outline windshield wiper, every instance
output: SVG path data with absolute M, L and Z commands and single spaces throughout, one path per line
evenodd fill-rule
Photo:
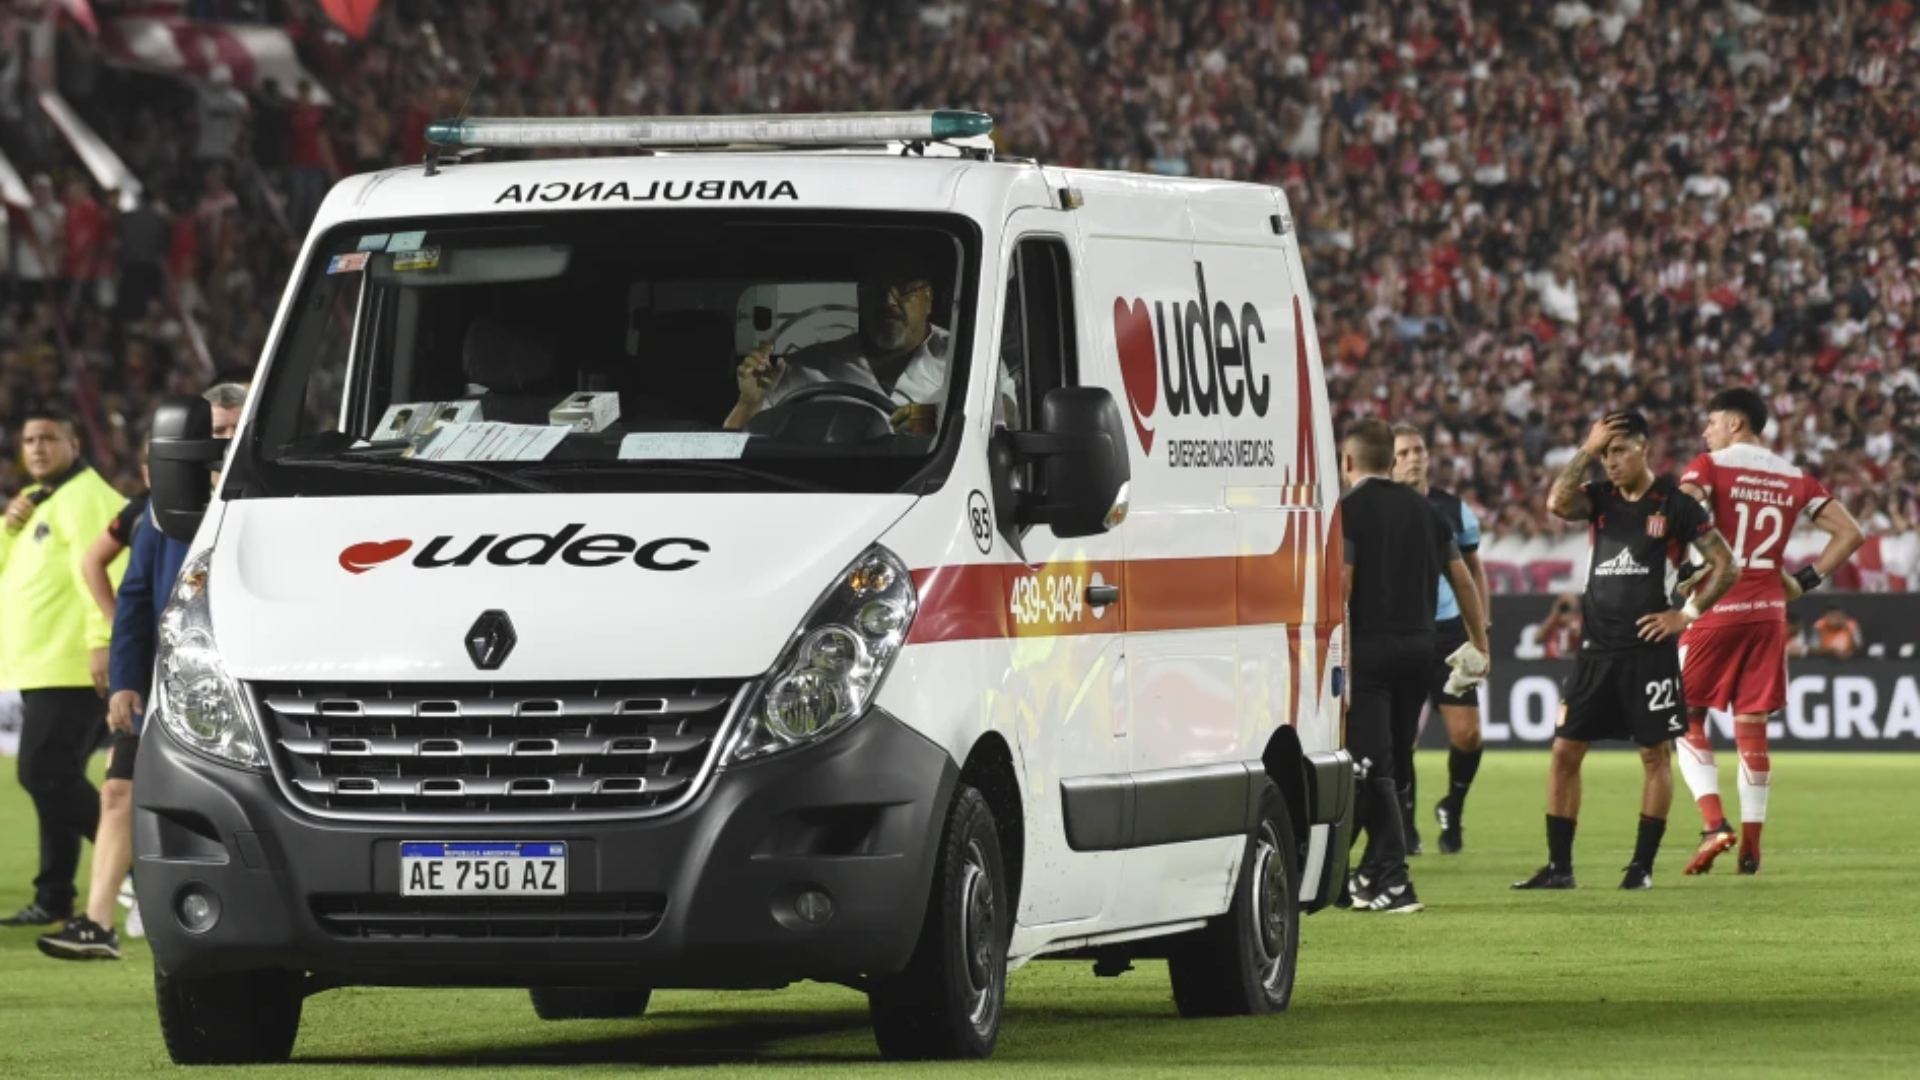
M 720 476 L 769 482 L 791 490 L 813 493 L 831 493 L 836 490 L 829 486 L 726 460 L 702 459 L 629 459 L 616 461 L 598 460 L 580 460 L 556 462 L 532 466 L 519 471 L 523 475 L 590 474 L 675 474 L 687 476 Z
M 432 476 L 458 480 L 479 487 L 491 482 L 532 493 L 553 493 L 556 489 L 550 485 L 531 480 L 512 472 L 491 468 L 477 463 L 373 456 L 362 451 L 348 450 L 337 455 L 285 456 L 274 460 L 273 464 L 378 472 L 399 475 Z

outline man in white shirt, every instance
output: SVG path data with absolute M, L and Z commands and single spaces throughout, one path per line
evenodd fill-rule
M 724 422 L 725 428 L 739 429 L 760 411 L 777 405 L 804 386 L 822 383 L 850 383 L 890 396 L 897 406 L 892 416 L 896 426 L 907 419 L 910 405 L 932 405 L 936 424 L 945 402 L 951 361 L 951 333 L 929 323 L 936 296 L 932 260 L 894 253 L 879 253 L 869 260 L 858 288 L 859 330 L 853 335 L 800 348 L 783 360 L 770 357 L 771 343 L 765 343 L 745 357 L 737 369 L 740 398 Z

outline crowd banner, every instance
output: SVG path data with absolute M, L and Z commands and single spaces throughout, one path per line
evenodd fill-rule
M 1791 663 L 1786 708 L 1769 719 L 1769 746 L 1776 750 L 1885 750 L 1920 751 L 1920 661 L 1844 661 L 1808 659 Z M 1551 744 L 1558 719 L 1561 682 L 1574 667 L 1571 660 L 1517 661 L 1496 662 L 1492 677 L 1481 689 L 1483 739 L 1488 748 L 1544 748 Z M 1423 747 L 1440 748 L 1447 744 L 1445 725 L 1430 717 L 1423 727 L 1420 742 Z M 1727 714 L 1709 714 L 1715 744 L 1732 746 L 1732 719 Z
M 103 22 L 98 42 L 104 60 L 118 66 L 194 81 L 230 85 L 241 92 L 258 93 L 267 78 L 275 79 L 283 95 L 292 97 L 300 80 L 309 81 L 315 103 L 327 106 L 332 101 L 320 81 L 302 66 L 288 32 L 278 26 L 197 19 L 180 13 L 114 17 Z
M 1810 621 L 1834 607 L 1860 623 L 1862 638 L 1874 652 L 1849 659 L 1810 656 L 1788 659 L 1787 707 L 1769 717 L 1769 746 L 1780 749 L 1920 751 L 1920 656 L 1909 644 L 1920 632 L 1911 616 L 1912 598 L 1906 596 L 1814 593 L 1794 605 L 1795 614 Z M 1575 664 L 1569 655 L 1559 655 L 1543 625 L 1552 606 L 1552 597 L 1494 597 L 1493 674 L 1480 689 L 1483 735 L 1489 748 L 1540 748 L 1551 744 L 1559 717 L 1559 689 Z M 1422 727 L 1421 745 L 1436 748 L 1446 745 L 1445 726 L 1430 716 Z M 1731 746 L 1732 717 L 1712 712 L 1710 719 L 1716 744 Z
M 100 188 L 117 198 L 116 207 L 122 212 L 129 212 L 138 207 L 142 185 L 123 161 L 113 150 L 56 91 L 50 89 L 39 92 L 38 102 Z

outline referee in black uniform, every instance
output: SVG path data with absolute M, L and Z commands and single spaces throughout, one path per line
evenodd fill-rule
M 1580 802 L 1580 768 L 1590 743 L 1597 739 L 1630 740 L 1639 746 L 1644 774 L 1637 842 L 1620 888 L 1650 889 L 1652 865 L 1663 837 L 1672 797 L 1671 742 L 1687 730 L 1677 642 L 1682 631 L 1736 583 L 1737 573 L 1731 551 L 1713 527 L 1707 511 L 1668 476 L 1654 476 L 1646 462 L 1647 422 L 1639 413 L 1614 413 L 1599 421 L 1551 487 L 1547 509 L 1565 521 L 1588 524 L 1590 541 L 1587 581 L 1582 603 L 1583 635 L 1574 670 L 1562 688 L 1563 711 L 1553 745 L 1547 795 L 1548 864 L 1514 889 L 1573 889 L 1572 846 Z M 1671 577 L 1691 546 L 1708 561 L 1708 580 L 1680 610 L 1670 607 Z M 1606 480 L 1583 482 L 1595 456 L 1603 461 Z
M 1390 480 L 1395 437 L 1385 421 L 1364 418 L 1349 428 L 1342 446 L 1342 468 L 1350 488 L 1342 503 L 1350 663 L 1352 676 L 1347 745 L 1366 771 L 1359 803 L 1369 838 L 1359 867 L 1347 885 L 1355 910 L 1414 912 L 1422 908 L 1408 875 L 1402 817 L 1398 801 L 1393 732 L 1397 724 L 1410 730 L 1427 698 L 1435 639 L 1436 582 L 1444 575 L 1458 595 L 1470 638 L 1455 665 L 1465 679 L 1477 681 L 1487 672 L 1486 620 L 1478 593 L 1455 544 L 1454 530 L 1419 492 Z
M 1483 750 L 1478 690 L 1472 686 L 1456 693 L 1447 689 L 1455 672 L 1446 659 L 1469 640 L 1457 598 L 1448 581 L 1439 582 L 1435 616 L 1436 642 L 1430 678 L 1429 703 L 1445 723 L 1449 744 L 1447 794 L 1433 808 L 1441 829 L 1439 843 L 1442 854 L 1458 854 L 1463 846 L 1463 818 L 1466 799 L 1478 770 Z M 1402 422 L 1392 427 L 1395 437 L 1394 480 L 1420 491 L 1455 531 L 1455 542 L 1490 619 L 1489 593 L 1485 571 L 1477 553 L 1482 539 L 1478 515 L 1456 494 L 1430 485 L 1430 456 L 1422 429 Z M 1396 730 L 1396 775 L 1410 856 L 1421 854 L 1421 840 L 1413 819 L 1417 728 Z

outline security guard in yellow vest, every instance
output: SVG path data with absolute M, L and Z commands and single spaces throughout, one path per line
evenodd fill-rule
M 104 706 L 92 682 L 90 651 L 107 647 L 110 628 L 81 577 L 81 556 L 125 504 L 125 499 L 80 458 L 77 434 L 71 419 L 44 410 L 28 413 L 19 438 L 26 468 L 34 483 L 8 502 L 0 528 L 0 685 L 21 691 L 23 719 L 18 761 L 18 780 L 34 801 L 39 824 L 40 864 L 34 899 L 0 925 L 37 926 L 63 922 L 72 912 L 81 838 L 92 838 L 98 819 L 98 795 L 86 776 L 87 760 L 104 733 Z M 108 567 L 116 590 L 127 559 L 124 553 Z

